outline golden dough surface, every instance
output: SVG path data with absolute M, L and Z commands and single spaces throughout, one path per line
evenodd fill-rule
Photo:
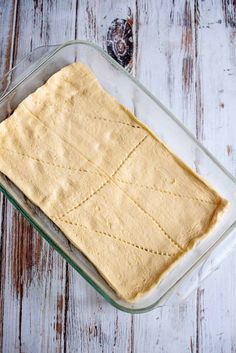
M 0 171 L 9 177 L 33 203 L 37 205 L 64 233 L 69 240 L 84 253 L 119 296 L 128 301 L 134 300 L 156 285 L 173 264 L 195 245 L 196 241 L 204 237 L 218 220 L 227 203 L 204 181 L 175 156 L 166 146 L 137 120 L 133 115 L 102 88 L 93 73 L 81 63 L 77 62 L 64 68 L 52 76 L 45 84 L 30 95 L 20 104 L 12 115 L 0 124 Z

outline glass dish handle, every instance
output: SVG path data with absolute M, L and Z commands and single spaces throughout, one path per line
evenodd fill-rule
M 22 58 L 16 65 L 1 78 L 0 83 L 0 100 L 14 87 L 32 72 L 40 63 L 44 61 L 46 57 L 58 47 L 58 45 L 47 45 L 45 46 L 41 46 L 36 48 L 27 55 Z

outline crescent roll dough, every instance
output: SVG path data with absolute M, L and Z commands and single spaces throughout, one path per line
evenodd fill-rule
M 212 188 L 180 160 L 156 137 L 146 128 L 125 108 L 102 88 L 93 73 L 81 63 L 77 62 L 64 68 L 55 74 L 41 87 L 23 101 L 11 116 L 0 124 L 0 171 L 9 177 L 33 203 L 37 205 L 64 233 L 69 240 L 84 253 L 119 296 L 128 301 L 133 301 L 159 282 L 163 275 L 187 252 L 193 247 L 196 241 L 204 237 L 215 224 L 227 204 Z

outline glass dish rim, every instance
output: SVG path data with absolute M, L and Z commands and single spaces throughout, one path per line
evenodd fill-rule
M 5 99 L 32 74 L 37 71 L 53 57 L 58 52 L 67 46 L 79 44 L 80 45 L 86 45 L 98 51 L 108 62 L 125 75 L 149 97 L 156 104 L 168 114 L 169 116 L 189 137 L 217 166 L 220 169 L 230 178 L 236 186 L 236 178 L 209 152 L 183 124 L 172 112 L 168 109 L 141 83 L 105 52 L 101 47 L 94 43 L 83 40 L 71 40 L 59 45 L 50 45 L 40 46 L 31 51 L 28 55 L 24 56 L 18 63 L 1 78 L 0 82 L 9 75 L 36 50 L 42 48 L 46 47 L 53 50 L 45 54 L 42 58 L 38 60 L 35 67 L 24 75 L 24 73 L 16 83 L 7 93 L 0 97 L 0 103 Z M 174 282 L 172 286 L 157 300 L 152 304 L 143 308 L 135 309 L 126 307 L 118 303 L 108 295 L 68 256 L 58 246 L 37 223 L 24 209 L 6 189 L 0 184 L 0 189 L 14 206 L 52 247 L 97 291 L 109 303 L 113 306 L 122 311 L 133 314 L 140 313 L 144 313 L 150 311 L 158 306 L 175 288 L 179 284 L 190 274 L 194 271 L 199 264 L 203 262 L 225 237 L 236 228 L 236 221 L 223 232 L 218 240 L 203 254 L 202 254 L 182 276 Z

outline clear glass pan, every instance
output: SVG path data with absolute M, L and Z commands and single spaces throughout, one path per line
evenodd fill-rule
M 128 303 L 120 299 L 103 279 L 86 257 L 81 252 L 68 242 L 66 238 L 47 216 L 28 200 L 24 194 L 5 176 L 0 173 L 0 189 L 47 241 L 87 280 L 109 303 L 122 310 L 132 313 L 139 313 L 148 311 L 163 304 L 180 283 L 184 281 L 189 274 L 203 264 L 214 249 L 218 255 L 224 253 L 226 242 L 230 248 L 229 235 L 236 225 L 236 181 L 161 103 L 136 80 L 131 76 L 118 64 L 96 45 L 83 41 L 71 41 L 60 46 L 42 47 L 38 48 L 31 53 L 9 72 L 5 75 L 0 83 L 0 122 L 7 118 L 22 100 L 45 82 L 51 75 L 63 67 L 78 60 L 90 67 L 104 88 L 131 111 L 162 140 L 189 166 L 201 175 L 225 198 L 230 202 L 229 208 L 222 219 L 208 236 L 203 240 L 176 265 L 165 277 L 162 281 L 145 296 L 134 303 Z

